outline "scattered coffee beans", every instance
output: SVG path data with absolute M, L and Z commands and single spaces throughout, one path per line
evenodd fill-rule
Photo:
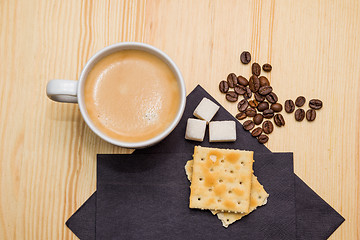
M 249 52 L 245 51 L 241 53 L 240 58 L 241 62 L 244 64 L 248 64 L 251 60 L 251 54 Z
M 285 125 L 285 121 L 282 115 L 280 114 L 276 114 L 274 117 L 274 121 L 277 126 L 280 127 Z
M 316 117 L 316 111 L 313 109 L 309 109 L 308 111 L 307 109 L 306 115 L 306 119 L 309 121 L 314 121 Z
M 257 112 L 254 108 L 248 107 L 250 108 L 247 108 L 245 112 L 248 117 L 254 117 L 257 113 Z
M 273 132 L 273 127 L 274 129 L 272 122 L 268 120 L 267 120 L 265 121 L 264 121 L 262 125 L 263 131 L 264 133 L 269 134 Z
M 251 133 L 252 136 L 255 137 L 259 137 L 257 136 L 261 135 L 262 131 L 262 128 L 260 127 L 258 127 L 254 129 Z
M 254 93 L 254 95 L 255 99 L 259 102 L 263 102 L 265 100 L 265 96 L 263 96 L 258 93 Z
M 283 108 L 281 104 L 279 103 L 276 103 L 272 104 L 270 108 L 275 112 L 281 112 Z
M 313 99 L 309 101 L 309 107 L 313 109 L 317 110 L 321 109 L 323 104 L 321 100 L 317 99 Z
M 261 134 L 258 138 L 258 142 L 262 144 L 266 143 L 266 141 L 267 143 L 269 139 L 267 135 Z
M 265 96 L 272 92 L 272 90 L 273 90 L 271 86 L 263 86 L 261 87 L 260 87 L 258 92 L 262 95 Z
M 295 112 L 295 120 L 298 121 L 302 121 L 304 119 L 305 115 L 305 111 L 302 109 L 297 109 Z
M 226 81 L 224 80 L 219 83 L 219 90 L 226 95 L 226 99 L 231 102 L 237 102 L 240 95 L 244 97 L 237 105 L 239 112 L 235 116 L 239 121 L 251 116 L 252 120 L 248 120 L 243 123 L 244 129 L 249 131 L 252 130 L 251 135 L 257 138 L 259 143 L 266 143 L 269 138 L 266 134 L 272 133 L 274 128 L 273 123 L 269 120 L 264 120 L 264 118 L 269 119 L 274 118 L 274 122 L 276 126 L 280 127 L 285 125 L 284 117 L 280 113 L 283 109 L 282 104 L 278 103 L 278 96 L 274 93 L 269 81 L 266 76 L 260 76 L 261 72 L 261 67 L 264 72 L 270 72 L 272 68 L 271 64 L 266 63 L 261 66 L 255 62 L 251 65 L 252 76 L 248 80 L 244 77 L 240 75 L 236 77 L 235 73 L 230 73 L 227 77 Z M 316 117 L 316 110 L 321 109 L 323 104 L 321 100 L 317 99 L 311 99 L 309 102 L 309 108 L 306 112 L 301 108 L 306 102 L 305 96 L 300 96 L 296 98 L 295 103 L 291 99 L 285 100 L 284 108 L 287 113 L 291 113 L 295 112 L 294 116 L 296 121 L 302 121 L 305 117 L 309 121 L 314 121 Z M 240 59 L 243 64 L 247 64 L 251 62 L 251 54 L 245 51 L 240 54 Z M 262 128 L 260 127 L 255 128 L 255 126 L 262 124 Z M 251 99 L 253 93 L 255 99 Z M 230 87 L 234 90 L 229 91 Z M 297 106 L 300 109 L 295 110 Z
M 246 87 L 246 93 L 243 95 L 245 99 L 250 99 L 252 96 L 252 92 L 249 87 Z
M 255 100 L 250 100 L 249 103 L 250 106 L 254 108 L 256 108 L 257 107 L 259 103 Z
M 242 99 L 238 104 L 237 106 L 239 111 L 242 112 L 246 112 L 244 111 L 248 108 L 249 104 L 248 101 L 246 99 Z
M 306 101 L 305 97 L 301 96 L 299 96 L 295 101 L 295 105 L 298 107 L 302 107 L 304 105 Z
M 235 86 L 238 82 L 237 83 L 237 78 L 235 74 L 234 73 L 230 73 L 227 78 L 227 81 L 230 88 L 234 88 Z
M 273 92 L 269 93 L 271 94 L 266 95 L 266 98 L 268 102 L 273 104 L 277 102 L 278 100 L 278 99 L 277 95 Z
M 234 87 L 234 90 L 237 94 L 242 95 L 246 93 L 246 87 L 238 84 Z
M 243 128 L 248 131 L 249 131 L 255 127 L 255 126 L 254 122 L 250 120 L 246 120 L 243 124 Z
M 252 74 L 253 74 L 257 76 L 259 76 L 261 72 L 261 68 L 259 64 L 255 62 L 255 63 L 252 64 Z
M 253 122 L 257 125 L 261 124 L 263 120 L 263 118 L 262 114 L 256 114 L 253 119 Z
M 295 106 L 293 101 L 291 100 L 286 100 L 285 103 L 285 110 L 287 113 L 291 113 L 295 110 Z
M 248 81 L 245 77 L 241 76 L 238 76 L 237 79 L 239 84 L 243 86 L 247 86 L 248 85 Z
M 270 82 L 268 80 L 265 76 L 260 76 L 259 78 L 260 82 L 260 86 L 262 87 L 265 86 L 270 86 Z
M 270 72 L 272 70 L 272 66 L 269 64 L 267 63 L 263 65 L 262 69 L 266 72 Z
M 242 120 L 246 118 L 247 116 L 245 112 L 241 112 L 237 114 L 236 117 L 238 120 Z
M 257 106 L 258 111 L 262 112 L 267 109 L 269 108 L 269 104 L 266 102 L 261 102 L 260 104 L 259 102 L 258 108 Z
M 274 116 L 274 111 L 271 109 L 267 109 L 263 111 L 263 114 L 264 118 L 270 119 L 271 118 Z
M 249 80 L 249 87 L 252 92 L 258 92 L 258 91 L 260 87 L 260 82 L 257 76 L 253 75 L 252 75 Z
M 231 102 L 236 102 L 238 99 L 238 95 L 237 93 L 233 91 L 228 91 L 230 92 L 226 93 L 226 99 Z

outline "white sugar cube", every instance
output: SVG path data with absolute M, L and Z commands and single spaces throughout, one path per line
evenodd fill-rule
M 206 125 L 207 125 L 206 121 L 197 119 L 189 118 L 187 122 L 185 137 L 185 139 L 197 141 L 203 141 L 205 133 Z
M 209 123 L 209 142 L 232 142 L 236 140 L 236 125 L 235 121 L 213 121 Z
M 193 115 L 200 119 L 205 120 L 208 124 L 218 110 L 219 108 L 219 106 L 210 100 L 204 97 L 194 111 Z

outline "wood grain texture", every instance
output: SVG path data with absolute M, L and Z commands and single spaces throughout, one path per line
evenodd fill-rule
M 358 227 L 360 223 L 359 155 L 360 121 L 360 3 L 355 0 L 314 1 L 310 0 L 298 1 L 277 0 L 265 1 L 207 1 L 203 0 L 91 1 L 1 0 L 0 5 L 0 187 L 0 239 L 77 239 L 64 224 L 74 211 L 96 190 L 96 153 L 128 153 L 132 151 L 113 146 L 97 138 L 85 124 L 76 105 L 55 103 L 47 99 L 45 92 L 47 81 L 53 78 L 77 79 L 83 66 L 94 53 L 107 45 L 124 41 L 137 41 L 151 44 L 165 51 L 179 66 L 184 76 L 188 93 L 199 83 L 231 112 L 236 114 L 236 104 L 228 103 L 218 89 L 218 82 L 232 72 L 249 77 L 250 67 L 239 62 L 239 55 L 244 50 L 249 50 L 255 60 L 262 64 L 269 61 L 273 66 L 272 72 L 267 74 L 281 102 L 303 95 L 308 99 L 321 98 L 325 105 L 318 113 L 315 122 L 295 122 L 292 115 L 284 113 L 286 127 L 276 128 L 267 145 L 272 151 L 294 151 L 296 173 L 322 197 L 345 217 L 345 223 L 332 235 L 331 239 L 360 239 Z

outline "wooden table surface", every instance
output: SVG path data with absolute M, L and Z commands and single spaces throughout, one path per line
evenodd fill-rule
M 318 113 L 315 122 L 296 122 L 293 115 L 284 113 L 287 126 L 275 129 L 266 145 L 273 151 L 294 151 L 295 172 L 324 199 L 347 219 L 331 238 L 347 240 L 360 239 L 359 177 L 360 95 L 360 4 L 358 0 L 304 1 L 273 0 L 269 1 L 212 1 L 198 0 L 96 1 L 0 0 L 0 7 L 0 137 L 0 239 L 77 239 L 64 223 L 96 189 L 96 153 L 128 153 L 132 151 L 113 146 L 99 139 L 85 124 L 76 104 L 63 104 L 50 101 L 45 94 L 46 84 L 51 79 L 77 79 L 83 66 L 92 55 L 103 47 L 117 42 L 134 41 L 149 43 L 163 50 L 177 63 L 183 74 L 188 93 L 199 83 L 232 113 L 236 114 L 236 104 L 228 103 L 218 89 L 218 83 L 231 72 L 250 77 L 250 66 L 241 64 L 238 57 L 243 50 L 249 50 L 254 60 L 262 64 L 267 62 L 272 64 L 273 70 L 267 76 L 279 97 L 280 102 L 303 95 L 308 99 L 321 98 L 325 105 Z

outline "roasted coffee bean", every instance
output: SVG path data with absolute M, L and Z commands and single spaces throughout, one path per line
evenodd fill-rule
M 291 113 L 295 110 L 295 106 L 293 101 L 290 99 L 288 100 L 286 100 L 285 103 L 285 110 L 287 113 Z
M 233 91 L 228 91 L 230 92 L 226 93 L 226 99 L 231 102 L 236 102 L 238 99 L 238 95 L 237 93 Z
M 261 72 L 261 68 L 259 64 L 255 62 L 255 63 L 252 64 L 252 74 L 253 74 L 257 76 L 259 76 Z
M 283 108 L 281 104 L 279 103 L 276 103 L 272 104 L 270 108 L 275 112 L 281 112 Z
M 274 117 L 274 121 L 277 126 L 280 127 L 285 125 L 285 121 L 282 115 L 280 114 L 276 114 Z
M 274 129 L 272 122 L 268 120 L 267 120 L 263 122 L 262 126 L 264 133 L 269 134 L 273 132 L 273 127 Z
M 256 114 L 253 118 L 253 122 L 257 125 L 261 124 L 263 120 L 263 116 L 260 114 Z
M 263 86 L 270 86 L 270 83 L 268 79 L 264 76 L 261 76 L 259 77 L 260 83 L 261 88 Z
M 254 129 L 251 133 L 252 136 L 255 137 L 259 137 L 257 136 L 261 135 L 262 131 L 262 128 L 260 127 L 258 127 Z
M 272 90 L 273 90 L 271 86 L 262 86 L 264 87 L 260 87 L 258 92 L 262 95 L 265 96 L 272 92 Z
M 262 69 L 266 72 L 270 72 L 272 70 L 272 66 L 269 64 L 267 63 L 263 65 Z
M 295 112 L 295 120 L 298 121 L 302 121 L 304 119 L 305 115 L 305 111 L 302 109 L 297 109 Z
M 254 108 L 256 108 L 257 107 L 259 103 L 255 100 L 250 100 L 249 103 L 250 106 Z
M 228 81 L 224 81 L 224 80 L 219 83 L 219 88 L 220 92 L 224 93 L 228 92 L 229 88 L 229 86 L 227 82 Z
M 259 103 L 264 101 L 265 100 L 265 96 L 262 96 L 262 95 L 258 93 L 254 93 L 254 96 L 255 98 Z
M 306 115 L 306 119 L 309 121 L 314 121 L 316 117 L 316 111 L 313 109 L 309 109 L 308 111 L 307 109 Z
M 277 102 L 278 100 L 278 99 L 277 95 L 273 92 L 269 93 L 271 94 L 266 95 L 266 98 L 268 102 L 273 104 Z
M 242 120 L 246 118 L 247 116 L 245 112 L 241 112 L 237 114 L 236 117 L 238 120 Z
M 252 92 L 258 92 L 258 91 L 260 87 L 260 82 L 257 76 L 253 75 L 252 75 L 249 80 L 249 87 Z
M 241 53 L 240 58 L 241 62 L 244 64 L 248 64 L 251 60 L 251 54 L 249 52 L 245 51 Z
M 227 81 L 230 88 L 234 88 L 235 86 L 238 82 L 237 83 L 237 78 L 235 74 L 234 73 L 230 73 L 227 77 Z
M 241 76 L 238 76 L 237 79 L 238 79 L 238 83 L 243 86 L 247 86 L 248 85 L 248 81 L 245 77 Z
M 258 138 L 258 142 L 262 144 L 266 143 L 267 141 L 268 143 L 269 137 L 267 135 L 261 134 Z
M 271 118 L 274 116 L 274 111 L 271 109 L 267 109 L 263 111 L 263 114 L 264 118 L 270 119 Z
M 258 111 L 262 112 L 267 109 L 269 108 L 269 103 L 265 102 L 261 102 L 260 104 L 259 102 L 258 108 L 257 106 Z
M 250 108 L 247 108 L 245 112 L 248 117 L 254 117 L 257 113 L 257 112 L 254 108 L 248 107 Z
M 246 93 L 246 87 L 245 87 L 241 85 L 237 84 L 234 88 L 234 90 L 237 94 L 242 95 Z
M 255 126 L 254 122 L 250 120 L 246 120 L 243 124 L 243 128 L 248 131 L 249 131 L 255 127 Z
M 245 111 L 248 107 L 249 105 L 247 100 L 246 99 L 242 99 L 238 104 L 237 106 L 239 111 L 241 112 L 245 112 Z
M 313 109 L 318 110 L 322 108 L 323 104 L 321 100 L 317 99 L 313 99 L 309 101 L 309 107 Z
M 301 96 L 299 96 L 295 101 L 295 105 L 298 107 L 302 107 L 304 105 L 306 101 L 305 97 Z
M 252 92 L 249 87 L 246 87 L 246 93 L 243 95 L 245 99 L 250 99 L 252 96 Z

